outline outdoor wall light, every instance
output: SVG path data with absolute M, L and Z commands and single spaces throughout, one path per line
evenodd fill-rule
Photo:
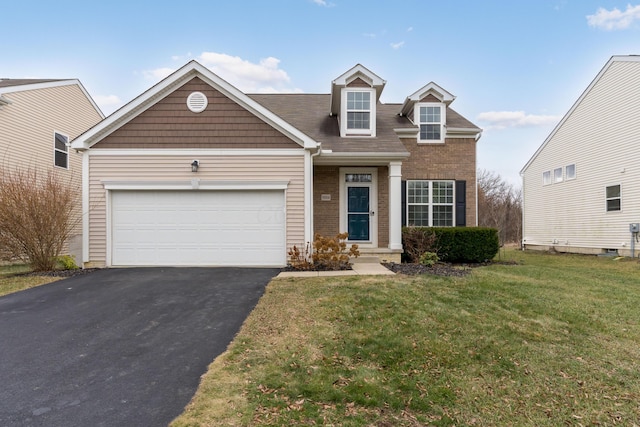
M 199 161 L 197 160 L 193 160 L 191 164 L 191 169 L 194 173 L 198 171 L 199 165 Z

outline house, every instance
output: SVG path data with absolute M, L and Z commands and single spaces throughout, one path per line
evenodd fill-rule
M 0 170 L 11 172 L 15 170 L 36 172 L 39 176 L 51 172 L 58 179 L 77 189 L 77 206 L 73 220 L 76 225 L 67 247 L 70 254 L 74 255 L 77 261 L 81 260 L 82 252 L 80 246 L 82 242 L 80 221 L 81 211 L 81 194 L 82 156 L 70 149 L 70 141 L 105 117 L 78 79 L 57 80 L 51 79 L 0 79 Z
M 527 163 L 522 170 L 524 206 L 523 213 L 523 244 L 525 248 L 590 254 L 615 253 L 630 256 L 632 245 L 640 249 L 635 236 L 630 231 L 630 224 L 640 223 L 640 112 L 640 56 L 613 56 L 595 78 Z
M 341 232 L 349 232 L 348 243 L 357 243 L 361 251 L 388 260 L 398 260 L 402 251 L 401 226 L 410 225 L 458 226 L 476 225 L 476 143 L 482 131 L 449 107 L 456 97 L 432 82 L 407 97 L 403 104 L 381 104 L 380 97 L 386 81 L 359 64 L 332 81 L 330 94 L 245 94 L 193 60 L 73 141 L 72 147 L 83 153 L 84 203 L 89 213 L 84 224 L 84 266 L 177 265 L 218 265 L 285 266 L 288 248 L 312 241 L 315 232 L 329 237 Z

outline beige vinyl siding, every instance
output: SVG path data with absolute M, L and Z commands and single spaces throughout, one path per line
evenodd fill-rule
M 89 151 L 89 192 L 89 258 L 87 266 L 104 266 L 107 258 L 107 222 L 105 181 L 177 181 L 187 183 L 196 178 L 203 181 L 289 181 L 286 191 L 286 229 L 287 247 L 304 243 L 304 151 L 300 149 L 300 156 L 257 155 L 209 156 L 197 155 L 201 167 L 196 174 L 191 172 L 190 164 L 195 157 L 190 155 L 169 156 L 157 155 L 116 155 L 106 154 L 96 155 Z
M 528 245 L 554 246 L 560 250 L 583 252 L 598 252 L 603 249 L 616 249 L 626 254 L 630 246 L 629 222 L 640 222 L 640 154 L 638 143 L 640 139 L 640 121 L 637 116 L 640 109 L 640 61 L 613 62 L 553 135 L 524 172 L 524 243 Z M 576 164 L 576 179 L 543 186 L 542 177 L 544 171 L 550 171 L 553 179 L 553 170 L 562 166 L 564 175 L 568 164 Z M 621 212 L 606 212 L 605 197 L 605 186 L 621 184 L 622 208 Z
M 62 180 L 77 190 L 77 207 L 75 215 L 79 220 L 82 207 L 81 199 L 82 155 L 70 149 L 68 155 L 68 170 L 54 166 L 54 131 L 69 136 L 69 142 L 76 137 L 101 120 L 101 116 L 80 87 L 75 84 L 6 93 L 2 96 L 12 102 L 0 109 L 0 167 L 4 170 L 11 170 L 15 168 L 36 170 L 38 174 L 44 176 L 51 170 Z M 78 225 L 72 236 L 74 243 L 80 244 L 81 221 L 75 221 Z M 80 262 L 80 251 L 76 249 L 74 253 Z

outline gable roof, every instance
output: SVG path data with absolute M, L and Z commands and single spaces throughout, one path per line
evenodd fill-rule
M 529 160 L 520 171 L 520 175 L 522 176 L 533 162 L 554 137 L 583 101 L 603 77 L 612 65 L 617 62 L 636 62 L 640 63 L 640 55 L 613 55 L 581 95 L 547 137 Z
M 413 110 L 415 103 L 419 102 L 427 96 L 432 95 L 442 102 L 448 105 L 455 100 L 455 96 L 438 85 L 433 82 L 431 82 L 426 85 L 406 98 L 401 110 L 401 114 L 404 115 L 409 114 L 411 110 Z
M 356 79 L 361 79 L 373 88 L 376 92 L 376 102 L 380 99 L 381 93 L 386 83 L 387 82 L 368 69 L 360 64 L 356 64 L 356 65 L 332 81 L 331 88 L 331 95 L 330 110 L 331 114 L 339 114 L 341 106 L 341 96 L 342 88 L 344 88 Z
M 34 90 L 44 89 L 65 86 L 77 85 L 98 113 L 102 119 L 105 117 L 103 113 L 78 79 L 4 79 L 0 79 L 0 107 L 10 104 L 12 102 L 2 95 L 13 93 Z
M 96 143 L 125 124 L 194 77 L 198 77 L 253 114 L 290 138 L 301 146 L 307 149 L 317 149 L 317 143 L 310 137 L 294 127 L 272 112 L 224 80 L 196 61 L 192 60 L 176 71 L 137 97 L 105 119 L 75 139 L 72 143 L 72 148 L 82 151 L 88 149 Z

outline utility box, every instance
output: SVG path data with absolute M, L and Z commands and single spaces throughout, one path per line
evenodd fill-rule
M 629 226 L 629 231 L 632 233 L 639 233 L 640 231 L 640 223 L 630 223 Z

